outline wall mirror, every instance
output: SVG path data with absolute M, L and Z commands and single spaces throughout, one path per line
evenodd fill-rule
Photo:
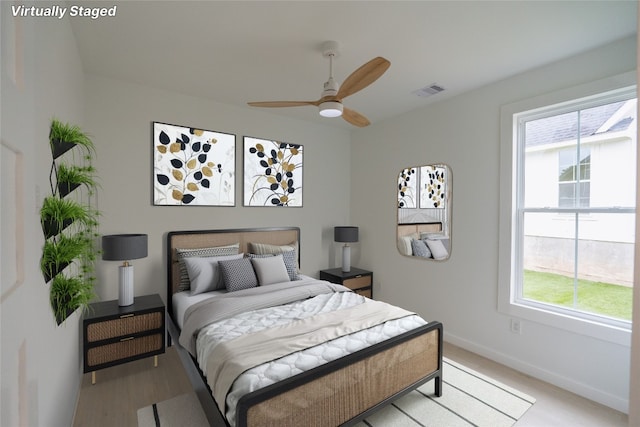
M 397 198 L 397 249 L 403 255 L 418 259 L 443 261 L 450 257 L 451 249 L 451 227 L 452 177 L 451 170 L 446 164 L 430 164 L 426 165 L 403 168 L 398 175 Z

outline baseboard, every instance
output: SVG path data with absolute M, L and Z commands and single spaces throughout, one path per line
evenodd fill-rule
M 444 338 L 445 341 L 462 348 L 487 358 L 523 373 L 556 386 L 585 398 L 627 414 L 629 413 L 629 400 L 596 389 L 588 385 L 571 379 L 523 361 L 468 340 L 458 337 L 447 332 Z

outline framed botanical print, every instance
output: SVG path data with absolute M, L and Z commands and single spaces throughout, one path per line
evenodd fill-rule
M 446 167 L 438 165 L 420 166 L 420 183 L 421 187 L 420 196 L 420 208 L 429 208 L 444 209 L 446 205 L 446 198 L 447 190 L 446 185 L 447 181 L 446 172 Z
M 218 206 L 235 206 L 235 135 L 189 127 L 153 122 L 153 153 L 154 157 L 153 186 L 153 205 Z
M 244 136 L 244 206 L 293 207 L 303 207 L 303 146 L 289 143 Z
M 404 168 L 398 176 L 398 208 L 416 208 L 417 179 L 416 168 Z

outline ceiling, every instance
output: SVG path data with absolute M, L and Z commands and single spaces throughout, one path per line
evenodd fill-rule
M 334 40 L 340 42 L 340 52 L 333 65 L 333 76 L 339 84 L 358 67 L 377 56 L 383 56 L 391 62 L 389 70 L 370 86 L 344 100 L 346 106 L 363 114 L 373 123 L 428 105 L 522 72 L 608 43 L 635 34 L 637 25 L 637 1 L 488 1 L 469 1 L 225 1 L 129 1 L 92 2 L 92 6 L 118 7 L 116 16 L 96 19 L 71 18 L 72 25 L 85 72 L 142 84 L 246 108 L 249 101 L 317 101 L 329 74 L 329 60 L 321 55 L 323 41 Z M 350 129 L 354 128 L 340 118 L 321 118 L 315 106 L 261 109 L 265 112 Z M 446 90 L 426 98 L 411 93 L 435 82 Z

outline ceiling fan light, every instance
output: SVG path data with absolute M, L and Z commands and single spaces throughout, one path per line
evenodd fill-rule
M 343 106 L 340 102 L 334 101 L 325 101 L 319 105 L 319 112 L 321 116 L 326 117 L 338 117 L 342 115 L 343 111 Z

